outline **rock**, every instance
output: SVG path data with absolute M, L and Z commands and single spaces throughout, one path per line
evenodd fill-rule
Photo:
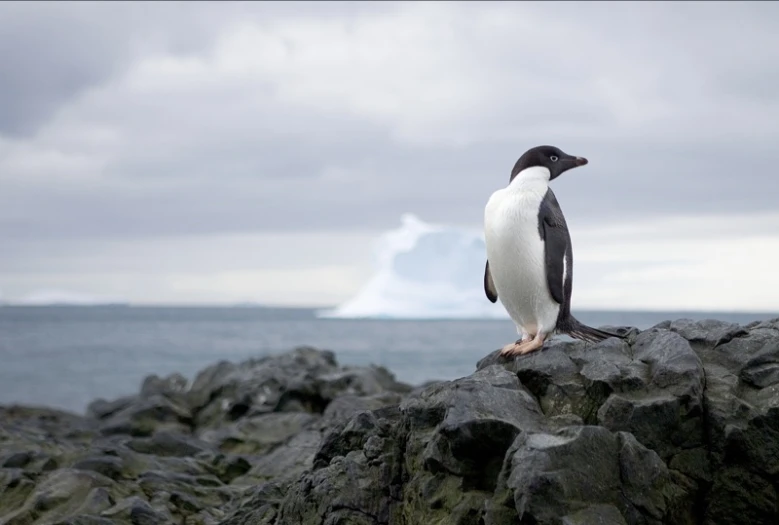
M 85 417 L 42 408 L 0 407 L 0 524 L 130 524 L 147 523 L 304 525 L 432 523 L 462 525 L 506 525 L 513 524 L 708 525 L 779 522 L 779 323 L 779 319 L 742 326 L 716 321 L 670 320 L 643 331 L 628 329 L 625 341 L 614 338 L 593 345 L 575 341 L 550 341 L 541 352 L 506 360 L 494 351 L 479 362 L 473 374 L 451 381 L 434 381 L 412 388 L 399 382 L 383 367 L 340 367 L 332 352 L 303 347 L 281 355 L 208 367 L 190 384 L 180 375 L 146 377 L 138 395 L 92 403 Z
M 331 351 L 320 351 L 307 347 L 300 347 L 287 354 L 245 361 L 236 365 L 224 362 L 219 363 L 198 374 L 188 394 L 191 406 L 197 413 L 196 426 L 200 428 L 221 427 L 240 418 L 253 417 L 274 412 L 305 412 L 321 415 L 331 401 L 341 395 L 372 396 L 389 391 L 402 393 L 411 390 L 409 386 L 397 382 L 387 370 L 381 367 L 351 368 L 339 368 Z
M 2 509 L 6 512 L 2 517 L 5 523 L 44 522 L 56 522 L 62 519 L 82 514 L 97 514 L 111 506 L 111 497 L 108 489 L 117 490 L 112 480 L 97 473 L 67 469 L 61 469 L 50 473 L 41 480 L 37 487 L 32 490 L 22 504 L 14 509 Z
M 103 517 L 110 518 L 114 524 L 119 520 L 125 523 L 131 523 L 134 525 L 154 525 L 171 521 L 171 515 L 167 512 L 155 509 L 146 501 L 136 496 L 132 496 L 119 502 L 109 509 L 102 512 Z
M 562 518 L 562 525 L 628 525 L 619 510 L 614 505 L 593 505 Z
M 180 434 L 164 431 L 156 432 L 151 438 L 138 438 L 131 440 L 127 443 L 128 448 L 137 452 L 159 456 L 170 456 L 181 457 L 194 456 L 211 448 L 209 444 L 192 437 Z
M 241 454 L 262 454 L 267 452 L 306 429 L 313 427 L 320 417 L 304 412 L 290 412 L 288 413 L 271 413 L 242 419 L 219 428 L 207 428 L 200 432 L 200 437 L 203 441 L 215 445 L 220 451 Z
M 268 525 L 275 524 L 278 517 L 278 509 L 285 497 L 289 483 L 280 483 L 276 481 L 271 481 L 259 485 L 247 491 L 247 495 L 242 498 L 232 505 L 233 509 L 229 512 L 228 517 L 219 524 L 221 525 Z
M 149 397 L 157 394 L 173 397 L 184 394 L 188 383 L 187 379 L 180 374 L 174 373 L 162 379 L 156 375 L 147 376 L 142 383 L 140 394 L 141 397 Z
M 563 517 L 581 511 L 582 506 L 590 505 L 595 506 L 609 505 L 617 509 L 629 523 L 659 524 L 670 521 L 669 508 L 675 507 L 686 494 L 681 487 L 675 486 L 665 465 L 657 454 L 642 445 L 630 434 L 621 432 L 613 433 L 602 426 L 565 427 L 553 433 L 524 433 L 514 444 L 506 459 L 496 498 L 502 505 L 507 492 L 514 505 L 520 520 L 542 525 L 556 523 Z M 673 523 L 683 522 L 677 518 Z
M 711 319 L 697 322 L 687 319 L 680 319 L 670 323 L 668 329 L 679 334 L 687 340 L 693 345 L 699 344 L 705 347 L 712 347 L 729 342 L 736 337 L 744 336 L 747 332 L 745 328 L 735 323 L 730 323 Z
M 368 410 L 376 410 L 386 406 L 397 405 L 403 400 L 403 396 L 396 392 L 385 392 L 377 394 L 365 396 L 360 396 L 352 394 L 344 394 L 337 397 L 329 403 L 322 416 L 322 423 L 324 427 L 331 426 L 340 420 L 347 420 L 357 413 Z
M 126 396 L 112 401 L 108 401 L 103 399 L 99 399 L 92 402 L 87 406 L 87 416 L 94 419 L 106 419 L 115 414 L 125 409 L 138 399 L 138 396 Z
M 160 430 L 187 432 L 192 428 L 192 415 L 188 407 L 175 402 L 160 393 L 147 397 L 139 397 L 119 410 L 108 414 L 102 421 L 101 433 L 105 435 L 122 434 L 128 434 L 134 436 L 149 436 Z
M 92 471 L 114 480 L 121 478 L 124 464 L 121 458 L 112 456 L 91 456 L 74 463 L 72 469 L 81 470 Z
M 311 467 L 322 437 L 320 432 L 316 430 L 302 432 L 294 436 L 290 440 L 255 460 L 251 469 L 244 475 L 233 480 L 234 484 L 244 485 L 248 484 L 252 485 L 260 481 L 266 481 L 279 478 L 294 477 L 307 470 Z

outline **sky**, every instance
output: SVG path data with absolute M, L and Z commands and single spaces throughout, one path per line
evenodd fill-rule
M 1 2 L 0 17 L 0 298 L 9 302 L 39 302 L 51 298 L 123 300 L 139 304 L 230 304 L 238 302 L 314 306 L 335 305 L 355 295 L 372 275 L 371 243 L 383 232 L 399 227 L 401 214 L 414 213 L 423 221 L 479 229 L 489 194 L 506 185 L 513 163 L 528 147 L 551 143 L 590 162 L 552 182 L 573 236 L 576 269 L 574 307 L 779 311 L 779 198 L 779 31 L 779 2 L 321 2 L 65 3 Z

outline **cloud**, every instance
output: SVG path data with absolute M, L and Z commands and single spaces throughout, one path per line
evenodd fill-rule
M 330 234 L 301 233 L 297 234 L 243 234 L 219 236 L 185 236 L 129 240 L 59 239 L 43 243 L 20 240 L 7 242 L 0 256 L 0 279 L 9 301 L 23 301 L 38 291 L 63 289 L 73 294 L 100 297 L 106 296 L 133 303 L 171 304 L 206 303 L 232 304 L 247 302 L 261 302 L 284 305 L 331 305 L 358 290 L 362 282 L 370 276 L 370 251 L 365 249 L 374 238 L 368 234 Z
M 550 142 L 590 159 L 590 164 L 552 183 L 572 227 L 589 229 L 667 219 L 677 221 L 673 236 L 686 235 L 688 217 L 757 217 L 739 222 L 738 236 L 763 227 L 758 215 L 774 210 L 775 144 L 779 134 L 779 78 L 764 66 L 779 60 L 779 38 L 772 25 L 779 7 L 771 3 L 372 3 L 263 3 L 81 4 L 62 8 L 53 3 L 2 4 L 0 15 L 6 23 L 0 41 L 19 51 L 0 60 L 0 94 L 6 102 L 0 121 L 0 239 L 40 252 L 60 240 L 102 248 L 114 242 L 129 246 L 195 237 L 198 254 L 229 236 L 300 235 L 370 235 L 393 227 L 402 213 L 411 210 L 427 220 L 479 227 L 488 194 L 506 183 L 513 162 L 529 146 Z M 8 275 L 27 258 L 3 249 L 0 274 Z M 57 261 L 38 260 L 49 276 L 57 275 Z M 288 249 L 285 265 L 310 256 Z M 159 264 L 179 259 L 161 250 Z

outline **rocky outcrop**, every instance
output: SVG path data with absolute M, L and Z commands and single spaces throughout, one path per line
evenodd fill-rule
M 200 372 L 191 384 L 177 373 L 164 379 L 153 375 L 145 380 L 138 395 L 111 401 L 99 400 L 89 405 L 86 418 L 50 409 L 12 406 L 0 408 L 0 524 L 198 523 L 217 523 L 226 518 L 231 504 L 269 479 L 288 484 L 311 467 L 325 429 L 357 412 L 399 403 L 411 387 L 398 382 L 382 367 L 340 367 L 332 352 L 302 347 L 285 354 L 238 363 L 220 362 Z
M 0 523 L 201 523 L 286 525 L 449 524 L 457 525 L 550 524 L 778 524 L 779 518 L 779 319 L 742 326 L 715 321 L 695 322 L 679 320 L 595 344 L 564 341 L 548 344 L 542 352 L 507 360 L 494 352 L 478 362 L 471 376 L 412 388 L 397 382 L 389 372 L 379 367 L 349 368 L 339 367 L 332 353 L 307 348 L 237 364 L 219 363 L 201 372 L 191 384 L 179 376 L 147 378 L 137 396 L 91 404 L 87 418 L 44 409 L 9 407 L 0 411 Z

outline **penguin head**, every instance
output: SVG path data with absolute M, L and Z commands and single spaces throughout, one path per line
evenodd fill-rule
M 527 150 L 517 161 L 511 173 L 510 181 L 525 169 L 533 167 L 544 167 L 548 169 L 550 173 L 550 180 L 554 179 L 566 171 L 588 163 L 587 159 L 583 157 L 573 156 L 566 153 L 554 146 L 546 145 L 542 145 Z

